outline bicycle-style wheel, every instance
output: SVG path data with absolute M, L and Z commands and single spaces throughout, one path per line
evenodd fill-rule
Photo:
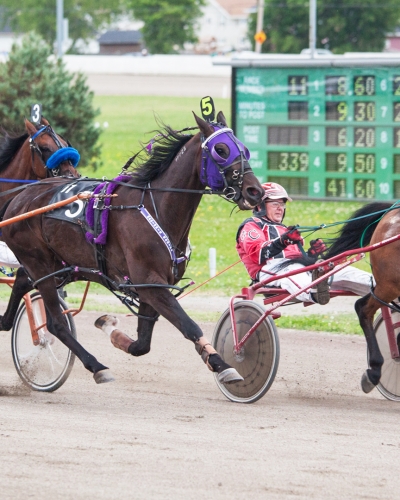
M 374 323 L 374 332 L 382 355 L 384 359 L 381 378 L 377 388 L 382 395 L 386 398 L 393 401 L 400 401 L 400 360 L 392 358 L 389 346 L 385 324 L 381 314 L 376 319 Z M 393 324 L 400 322 L 400 313 L 392 312 L 392 320 Z M 394 329 L 396 338 L 400 333 L 400 326 Z
M 31 332 L 25 302 L 19 307 L 12 330 L 12 355 L 17 372 L 24 384 L 36 391 L 51 392 L 62 386 L 67 379 L 73 367 L 75 356 L 64 344 L 50 333 L 46 327 L 41 328 L 38 333 L 40 340 L 40 345 L 33 345 Z M 31 295 L 33 317 L 37 326 L 46 323 L 43 301 L 39 293 Z M 71 335 L 76 339 L 76 330 L 72 315 L 65 314 Z M 60 297 L 60 306 L 63 311 L 68 309 L 66 303 Z
M 245 344 L 240 353 L 235 354 L 230 313 L 228 308 L 222 315 L 216 326 L 213 337 L 212 344 L 224 361 L 236 369 L 244 379 L 244 381 L 230 384 L 221 384 L 215 376 L 217 385 L 223 394 L 230 400 L 234 402 L 252 403 L 258 400 L 268 391 L 274 380 L 278 369 L 280 351 L 278 333 L 272 318 L 266 317 Z M 236 326 L 239 340 L 241 340 L 248 331 L 263 314 L 264 310 L 260 305 L 252 301 L 242 301 L 234 304 Z

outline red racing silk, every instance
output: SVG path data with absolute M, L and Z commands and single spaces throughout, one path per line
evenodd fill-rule
M 265 218 L 252 217 L 244 221 L 239 227 L 237 235 L 237 241 L 236 248 L 240 258 L 247 270 L 250 276 L 253 280 L 257 279 L 258 273 L 266 262 L 272 259 L 288 258 L 289 259 L 302 257 L 302 253 L 297 244 L 291 244 L 285 247 L 279 238 L 288 231 L 288 227 L 283 224 L 274 223 Z

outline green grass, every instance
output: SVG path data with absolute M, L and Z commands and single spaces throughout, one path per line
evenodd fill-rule
M 184 98 L 148 96 L 95 96 L 94 104 L 101 109 L 101 114 L 97 119 L 102 124 L 107 121 L 108 125 L 101 136 L 102 150 L 102 166 L 94 172 L 87 169 L 82 170 L 83 175 L 112 178 L 118 174 L 127 160 L 141 148 L 140 142 L 146 142 L 154 136 L 154 130 L 158 128 L 156 117 L 178 130 L 195 124 L 192 111 L 200 114 L 199 102 L 198 98 Z M 198 293 L 228 296 L 239 292 L 241 288 L 249 284 L 249 278 L 242 264 L 237 262 L 238 258 L 235 248 L 235 238 L 238 225 L 252 213 L 232 210 L 234 206 L 217 197 L 208 196 L 203 198 L 194 220 L 190 235 L 193 253 L 186 275 L 194 280 L 197 287 L 209 279 L 208 251 L 210 247 L 216 248 L 218 273 L 227 270 L 194 292 Z M 296 201 L 288 204 L 287 215 L 285 221 L 287 225 L 297 224 L 311 226 L 330 223 L 347 219 L 361 204 L 353 202 Z M 306 329 L 322 329 L 328 331 L 344 331 L 353 315 L 336 316 L 334 321 L 323 317 L 292 317 L 286 316 L 279 320 L 281 326 Z M 222 110 L 230 124 L 230 99 L 217 99 L 216 104 L 217 110 Z M 84 282 L 67 286 L 71 296 L 82 294 L 85 286 Z M 213 313 L 197 313 L 193 311 L 193 319 L 208 321 L 217 321 Z M 320 230 L 307 239 L 330 237 L 340 227 L 329 230 Z M 93 302 L 89 296 L 87 308 L 97 307 L 102 311 L 106 310 L 106 304 Z M 98 285 L 91 284 L 91 293 L 108 294 L 107 290 Z M 369 271 L 368 262 L 363 261 L 356 266 Z M 285 321 L 291 321 L 294 326 L 284 325 Z
M 300 330 L 319 331 L 346 334 L 351 334 L 364 335 L 359 324 L 356 314 L 344 313 L 326 313 L 328 314 L 319 315 L 313 314 L 305 316 L 298 315 L 292 316 L 283 316 L 276 320 L 275 321 L 278 328 L 287 328 Z

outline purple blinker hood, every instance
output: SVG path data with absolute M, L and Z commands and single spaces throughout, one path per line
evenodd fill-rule
M 247 161 L 250 159 L 250 152 L 244 144 L 234 136 L 232 129 L 215 125 L 211 125 L 214 129 L 214 133 L 207 137 L 202 144 L 202 149 L 209 153 L 203 156 L 204 162 L 200 177 L 201 182 L 205 185 L 207 185 L 212 189 L 219 189 L 223 187 L 225 177 L 223 172 L 225 168 L 232 164 L 237 157 L 242 154 Z M 216 145 L 221 142 L 228 146 L 229 150 L 229 155 L 226 159 L 221 157 L 215 150 Z

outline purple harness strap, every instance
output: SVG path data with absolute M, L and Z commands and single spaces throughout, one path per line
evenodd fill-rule
M 145 218 L 157 234 L 162 240 L 166 246 L 170 254 L 172 260 L 174 264 L 178 264 L 188 259 L 186 256 L 177 258 L 173 247 L 168 237 L 157 222 L 143 206 L 139 206 L 138 208 L 140 212 Z M 106 245 L 107 238 L 108 222 L 109 210 L 106 209 L 102 211 L 101 218 L 101 233 L 95 238 L 93 234 L 89 232 L 86 232 L 86 238 L 88 242 L 102 245 Z M 94 190 L 94 194 L 99 194 L 107 184 L 105 194 L 112 194 L 117 186 L 117 182 L 128 182 L 132 177 L 128 175 L 121 175 L 109 182 L 105 182 L 98 185 Z M 94 221 L 95 199 L 91 198 L 89 202 L 86 214 L 86 219 L 88 224 L 92 229 L 94 226 Z M 111 198 L 104 198 L 104 204 L 107 208 L 111 202 Z
M 89 232 L 86 232 L 86 238 L 89 243 L 94 243 L 102 245 L 106 244 L 107 236 L 109 210 L 103 210 L 101 216 L 101 233 L 95 238 L 93 234 Z M 120 175 L 111 181 L 102 183 L 97 186 L 94 191 L 94 194 L 99 194 L 107 185 L 105 194 L 112 194 L 117 186 L 117 182 L 128 182 L 133 178 L 128 175 Z M 95 199 L 93 198 L 89 201 L 86 215 L 87 224 L 92 228 L 94 227 L 94 209 Z M 107 208 L 111 202 L 111 198 L 104 198 L 104 204 Z

